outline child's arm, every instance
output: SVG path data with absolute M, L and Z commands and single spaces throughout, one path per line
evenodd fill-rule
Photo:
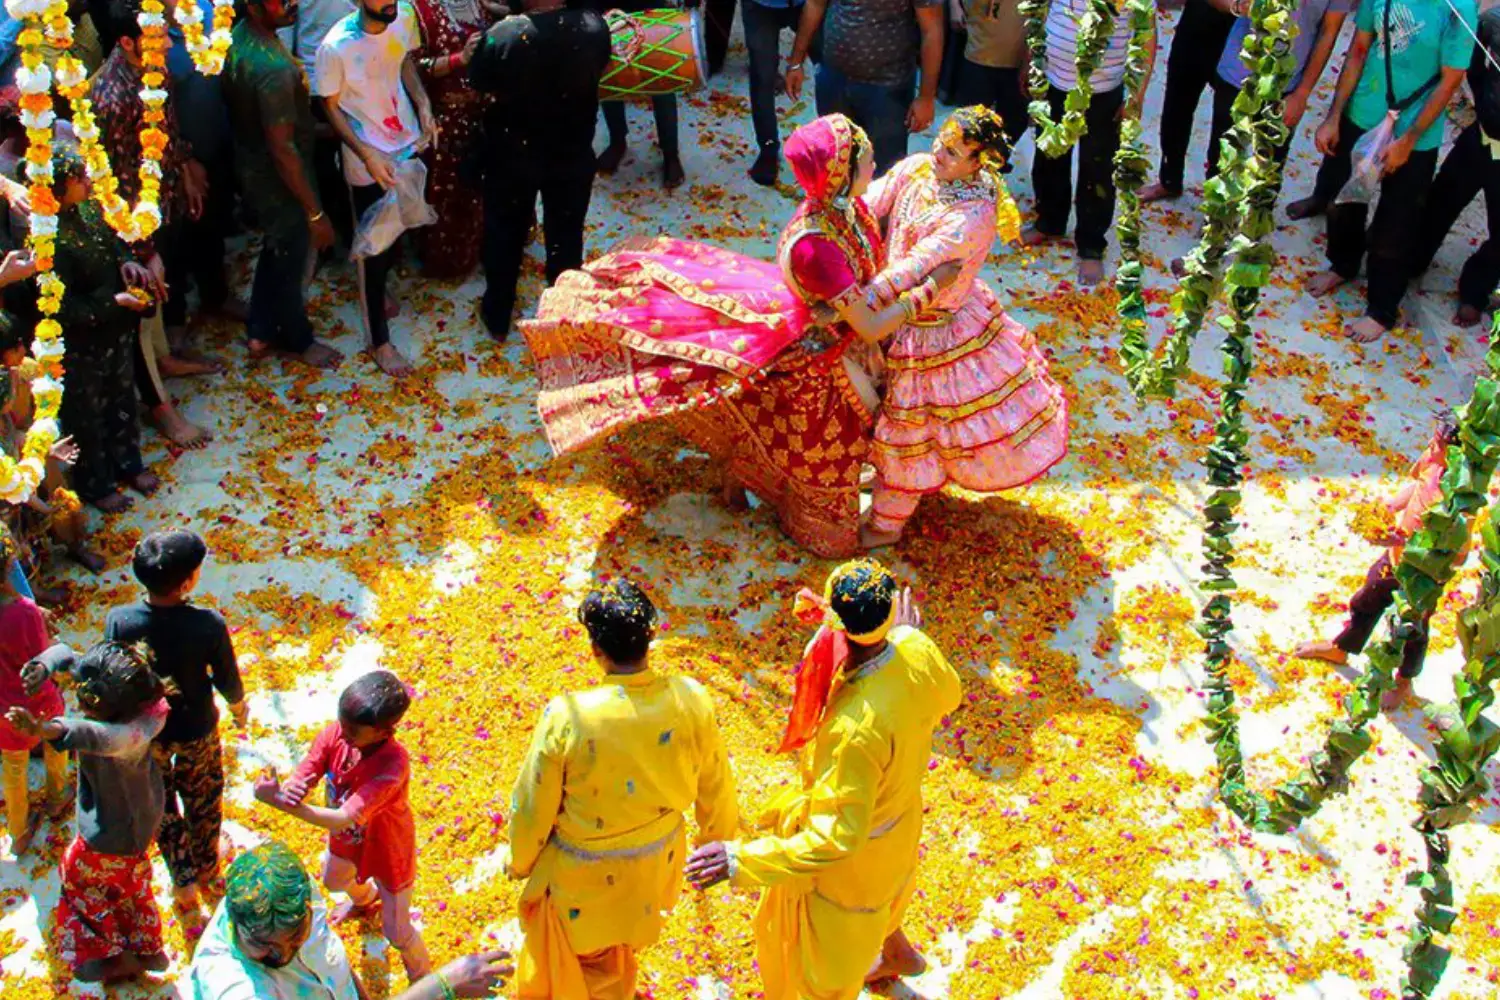
M 244 686 L 238 668 L 236 655 L 228 629 L 221 616 L 215 614 L 215 619 L 219 627 L 216 645 L 210 656 L 210 671 L 212 683 L 228 704 L 237 725 L 244 726 L 247 715 Z
M 331 749 L 337 734 L 337 723 L 321 732 L 315 739 L 307 755 L 297 766 L 285 785 L 281 787 L 279 798 L 281 802 L 291 805 L 299 805 L 327 771 Z
M 254 782 L 254 793 L 257 800 L 310 824 L 333 833 L 340 832 L 355 824 L 358 818 L 349 807 L 349 802 L 337 809 L 307 805 L 302 802 L 290 802 L 283 794 L 279 779 L 273 773 L 266 771 Z
M 139 754 L 161 730 L 165 721 L 165 712 L 151 710 L 128 723 L 106 723 L 77 718 L 62 717 L 44 721 L 38 719 L 25 709 L 13 708 L 7 714 L 7 719 L 15 728 L 28 735 L 45 739 L 61 750 L 75 750 L 80 753 L 108 757 L 119 757 Z

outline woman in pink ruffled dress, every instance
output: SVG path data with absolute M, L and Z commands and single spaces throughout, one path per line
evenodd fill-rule
M 847 557 L 859 549 L 860 471 L 879 399 L 867 366 L 873 343 L 889 335 L 906 317 L 897 298 L 876 311 L 867 305 L 866 288 L 885 260 L 878 227 L 860 197 L 873 174 L 871 142 L 847 117 L 832 114 L 800 127 L 786 145 L 786 154 L 806 198 L 781 237 L 777 262 L 759 261 L 721 248 L 665 236 L 628 242 L 562 277 L 542 296 L 535 317 L 520 324 L 534 360 L 539 386 L 538 407 L 550 446 L 560 456 L 642 420 L 669 419 L 721 464 L 727 501 L 740 505 L 746 488 L 775 509 L 786 534 L 821 557 Z M 826 306 L 828 315 L 814 323 L 812 306 Z M 950 281 L 956 267 L 940 272 Z
M 932 153 L 908 157 L 872 186 L 865 200 L 885 226 L 889 264 L 871 285 L 872 306 L 905 298 L 909 318 L 886 346 L 886 392 L 876 423 L 872 459 L 878 475 L 871 517 L 860 533 L 863 546 L 871 549 L 896 542 L 924 496 L 950 483 L 975 492 L 996 492 L 1020 486 L 1042 475 L 1067 454 L 1069 410 L 1061 388 L 1048 377 L 1048 362 L 1029 332 L 1005 314 L 991 289 L 979 277 L 997 235 L 1009 241 L 1019 236 L 1019 216 L 999 174 L 1007 144 L 999 117 L 982 106 L 958 110 L 941 129 Z M 950 261 L 962 265 L 957 280 L 943 288 L 926 275 Z

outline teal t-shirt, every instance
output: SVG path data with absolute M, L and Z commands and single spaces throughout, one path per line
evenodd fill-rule
M 1384 29 L 1386 4 L 1390 3 L 1390 29 L 1391 77 L 1397 102 L 1405 100 L 1429 82 L 1443 68 L 1467 70 L 1472 56 L 1477 18 L 1477 0 L 1361 0 L 1356 17 L 1356 30 L 1375 34 L 1365 66 L 1346 113 L 1355 126 L 1366 131 L 1377 126 L 1388 111 Z M 1435 149 L 1442 143 L 1445 117 L 1441 115 L 1418 139 L 1414 147 L 1419 150 Z M 1397 133 L 1402 134 L 1410 127 L 1431 95 L 1430 88 L 1398 117 Z

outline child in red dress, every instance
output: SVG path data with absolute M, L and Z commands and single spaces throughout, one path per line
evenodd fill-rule
M 255 796 L 262 802 L 330 832 L 323 879 L 329 891 L 346 893 L 349 898 L 330 914 L 330 925 L 379 908 L 384 936 L 401 954 L 409 982 L 415 982 L 432 970 L 422 937 L 412 924 L 410 906 L 416 866 L 415 823 L 408 803 L 409 757 L 393 734 L 411 701 L 405 686 L 391 672 L 375 671 L 356 679 L 340 696 L 338 718 L 316 737 L 308 753 L 284 786 L 269 772 L 255 782 Z M 320 779 L 326 782 L 326 808 L 304 804 L 305 796 Z
M 1382 616 L 1393 602 L 1398 587 L 1393 568 L 1401 561 L 1407 539 L 1420 528 L 1426 513 L 1442 499 L 1441 479 L 1447 468 L 1447 448 L 1458 443 L 1458 427 L 1453 411 L 1439 411 L 1431 438 L 1425 450 L 1409 470 L 1409 480 L 1386 504 L 1393 514 L 1392 530 L 1385 540 L 1387 551 L 1371 566 L 1364 583 L 1348 602 L 1348 622 L 1335 640 L 1306 642 L 1296 649 L 1296 657 L 1344 665 L 1349 655 L 1361 653 Z M 1422 619 L 1420 633 L 1406 643 L 1395 686 L 1382 698 L 1382 707 L 1388 711 L 1398 708 L 1411 695 L 1413 679 L 1421 672 L 1428 644 L 1427 627 L 1431 612 Z M 1457 558 L 1460 566 L 1468 549 L 1468 540 Z M 1477 517 L 1471 525 L 1471 532 L 1480 523 Z
M 48 630 L 42 613 L 33 601 L 16 593 L 10 581 L 13 564 L 18 557 L 18 549 L 6 528 L 0 524 L 0 760 L 0 791 L 4 794 L 11 853 L 18 858 L 29 850 L 44 814 L 31 812 L 29 805 L 28 770 L 31 751 L 41 742 L 39 737 L 26 735 L 9 724 L 2 716 L 10 708 L 24 708 L 37 717 L 48 718 L 64 713 L 64 702 L 55 684 L 49 679 L 42 683 L 35 694 L 28 694 L 22 676 L 25 666 L 49 647 Z M 63 817 L 72 803 L 67 790 L 67 756 L 49 745 L 43 745 L 46 774 L 45 814 L 55 819 Z

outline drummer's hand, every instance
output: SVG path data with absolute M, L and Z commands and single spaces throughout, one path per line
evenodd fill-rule
M 786 70 L 784 76 L 784 89 L 787 96 L 794 101 L 799 100 L 805 77 L 805 69 L 801 66 L 789 66 Z

